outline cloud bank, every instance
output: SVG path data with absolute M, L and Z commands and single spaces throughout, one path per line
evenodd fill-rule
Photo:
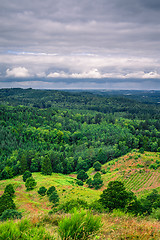
M 45 0 L 24 1 L 16 0 L 6 0 L 0 2 L 0 74 L 0 87 L 20 86 L 39 88 L 114 88 L 149 89 L 160 89 L 160 17 L 160 5 L 159 0 L 137 0 L 133 1 L 123 0 L 91 0 L 67 0 Z

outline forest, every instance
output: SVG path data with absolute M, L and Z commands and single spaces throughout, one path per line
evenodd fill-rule
M 61 91 L 57 90 L 41 90 L 16 88 L 14 89 L 0 89 L 0 240 L 12 240 L 19 239 L 26 240 L 30 239 L 37 240 L 64 240 L 111 239 L 115 240 L 130 239 L 160 239 L 160 196 L 159 189 L 160 177 L 159 173 L 160 165 L 160 91 L 118 91 L 90 90 L 86 91 L 76 90 Z
M 123 155 L 129 152 L 133 149 L 140 149 L 141 152 L 147 151 L 156 152 L 160 152 L 160 105 L 154 101 L 158 94 L 147 93 L 148 102 L 143 101 L 144 92 L 132 91 L 132 97 L 122 91 L 112 92 L 106 93 L 97 91 L 71 91 L 45 90 L 23 89 L 18 88 L 16 89 L 0 89 L 0 172 L 0 179 L 8 179 L 23 173 L 27 170 L 34 172 L 42 172 L 42 166 L 49 162 L 52 168 L 52 172 L 67 174 L 81 170 L 87 171 L 97 161 L 103 164 L 113 159 Z

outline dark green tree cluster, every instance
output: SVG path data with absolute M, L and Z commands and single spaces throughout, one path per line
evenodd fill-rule
M 127 192 L 125 188 L 123 183 L 119 181 L 110 181 L 108 185 L 107 190 L 106 188 L 100 196 L 99 202 L 103 205 L 105 209 L 109 209 L 110 212 L 114 209 L 121 209 L 125 211 L 125 212 L 129 212 L 135 215 L 150 215 L 154 209 L 156 209 L 160 208 L 160 195 L 156 189 L 155 189 L 149 194 L 145 197 L 138 199 L 137 198 L 133 192 Z
M 6 179 L 11 178 L 19 174 L 23 174 L 27 171 L 34 172 L 41 172 L 46 175 L 51 175 L 53 172 L 67 174 L 76 171 L 84 170 L 86 172 L 89 168 L 94 166 L 96 171 L 99 171 L 100 165 L 125 154 L 135 148 L 139 148 L 141 152 L 146 151 L 160 151 L 160 142 L 159 138 L 160 132 L 160 125 L 159 121 L 160 115 L 160 105 L 154 103 L 158 96 L 151 101 L 152 97 L 148 93 L 147 97 L 150 101 L 146 103 L 124 97 L 123 93 L 117 92 L 118 96 L 113 93 L 104 93 L 51 91 L 30 89 L 26 90 L 20 89 L 0 89 L 0 179 Z M 132 92 L 132 97 L 138 98 L 142 99 L 142 93 L 136 93 Z
M 101 188 L 103 184 L 103 179 L 102 181 L 101 175 L 98 171 L 93 177 L 93 178 L 94 179 L 88 178 L 86 182 L 88 186 L 88 187 L 97 189 Z
M 48 191 L 44 186 L 43 186 L 39 188 L 38 193 L 42 196 L 43 196 L 47 193 L 48 198 L 49 196 L 49 201 L 53 203 L 55 207 L 58 203 L 59 201 L 59 196 L 55 187 L 53 186 L 49 187 Z

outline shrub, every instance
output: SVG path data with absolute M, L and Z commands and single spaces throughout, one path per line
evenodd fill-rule
M 43 186 L 39 188 L 38 193 L 42 196 L 44 196 L 46 193 L 47 189 Z
M 25 185 L 27 189 L 27 190 L 31 190 L 38 184 L 34 181 L 36 180 L 32 177 L 28 177 L 30 178 L 27 178 Z
M 4 193 L 8 193 L 10 196 L 13 196 L 15 192 L 12 184 L 8 184 L 5 188 Z
M 95 170 L 96 171 L 100 171 L 101 169 L 101 163 L 98 161 L 96 161 L 93 165 L 93 166 Z
M 48 196 L 51 195 L 55 190 L 56 192 L 56 188 L 53 186 L 52 186 L 47 190 L 47 194 Z
M 59 228 L 58 230 L 60 235 L 63 240 L 72 239 L 80 239 L 87 240 L 91 235 L 93 236 L 100 228 L 102 226 L 100 217 L 93 216 L 93 214 L 89 211 L 81 210 L 81 212 L 74 210 L 73 214 L 69 217 L 65 217 L 64 219 L 59 222 Z
M 52 192 L 49 196 L 49 201 L 53 203 L 55 206 L 59 201 L 59 197 L 57 193 L 57 191 Z
M 21 219 L 22 218 L 22 214 L 16 210 L 12 209 L 8 209 L 4 211 L 1 216 L 0 219 L 2 221 L 10 219 Z
M 101 173 L 104 174 L 106 174 L 106 170 L 105 169 L 101 169 Z
M 87 202 L 81 199 L 77 198 L 78 199 L 71 199 L 71 200 L 66 202 L 63 204 L 62 204 L 58 207 L 58 211 L 61 210 L 65 212 L 66 213 L 70 212 L 71 210 L 75 208 L 77 209 L 81 209 L 81 208 L 85 209 L 89 207 L 88 206 Z
M 77 176 L 77 180 L 78 179 L 82 181 L 86 181 L 87 177 L 88 179 L 88 175 L 84 170 L 80 170 Z
M 27 170 L 27 171 L 24 172 L 23 177 L 23 181 L 26 182 L 27 178 L 32 177 L 32 173 L 31 172 Z
M 160 166 L 155 163 L 152 164 L 149 166 L 149 169 L 154 169 L 155 170 Z
M 76 183 L 80 186 L 83 186 L 83 182 L 82 181 L 77 179 Z
M 93 202 L 89 205 L 89 209 L 90 209 L 94 211 L 102 213 L 103 212 L 107 212 L 106 208 L 105 210 L 104 207 L 101 202 L 100 202 L 97 200 Z
M 151 217 L 157 219 L 159 222 L 160 220 L 160 208 L 156 208 L 158 209 L 153 209 L 151 215 Z
M 14 201 L 13 201 L 11 196 L 7 193 L 4 193 L 0 198 L 0 216 L 5 210 L 10 209 L 15 209 L 16 208 L 15 205 Z

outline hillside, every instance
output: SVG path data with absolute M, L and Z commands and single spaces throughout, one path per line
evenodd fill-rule
M 160 167 L 159 169 L 160 153 L 155 153 L 145 152 L 141 155 L 137 150 L 133 150 L 132 152 L 109 162 L 103 165 L 102 168 L 106 170 L 106 174 L 102 174 L 102 177 L 104 184 L 102 188 L 98 190 L 88 188 L 87 185 L 79 186 L 76 183 L 76 173 L 65 175 L 58 173 L 54 173 L 50 176 L 46 176 L 39 173 L 32 173 L 38 185 L 31 191 L 26 191 L 25 185 L 21 176 L 14 177 L 13 179 L 1 180 L 0 185 L 0 194 L 1 196 L 6 185 L 12 183 L 16 191 L 14 199 L 18 211 L 22 212 L 23 218 L 31 219 L 32 223 L 41 224 L 47 228 L 57 240 L 57 222 L 64 217 L 64 213 L 61 213 L 48 215 L 48 213 L 52 211 L 52 205 L 49 201 L 47 196 L 42 197 L 37 192 L 40 187 L 44 186 L 48 189 L 49 187 L 54 185 L 57 189 L 60 200 L 59 204 L 62 204 L 69 200 L 79 198 L 85 200 L 90 203 L 98 199 L 103 190 L 107 187 L 109 181 L 114 180 L 119 180 L 124 182 L 126 188 L 135 192 L 137 196 L 143 196 L 147 193 L 156 188 L 160 193 Z M 97 239 L 145 239 L 159 239 L 160 235 L 159 229 L 160 227 L 160 223 L 152 219 L 137 218 L 118 211 L 113 211 L 113 213 L 101 214 L 103 225 Z M 92 178 L 95 173 L 94 169 L 90 168 L 88 171 L 88 175 Z M 151 168 L 154 166 L 155 169 Z
M 57 232 L 59 221 L 74 214 L 68 213 L 65 207 L 82 202 L 78 207 L 83 207 L 87 210 L 91 209 L 90 215 L 101 216 L 103 225 L 95 239 L 113 239 L 117 240 L 128 239 L 160 239 L 160 223 L 155 219 L 159 219 L 160 195 L 160 121 L 160 105 L 155 103 L 157 98 L 147 93 L 149 100 L 144 102 L 142 93 L 129 97 L 128 93 L 124 97 L 124 92 L 105 94 L 98 92 L 76 92 L 54 91 L 26 89 L 0 89 L 0 198 L 1 218 L 3 214 L 4 207 L 8 200 L 4 201 L 7 195 L 3 194 L 6 186 L 11 183 L 16 191 L 13 198 L 16 208 L 23 217 L 19 222 L 15 221 L 10 225 L 18 224 L 23 225 L 23 221 L 29 221 L 28 225 L 31 232 L 33 227 L 35 232 L 40 231 L 36 228 L 42 227 L 43 231 L 47 231 L 56 238 L 43 238 L 47 240 L 53 239 L 59 240 Z M 118 206 L 112 209 L 97 201 L 108 187 L 109 183 L 116 180 L 125 188 L 128 199 L 125 206 L 117 210 Z M 42 197 L 37 193 L 40 187 L 48 188 L 55 185 L 60 201 L 56 209 L 46 195 Z M 31 172 L 37 184 L 33 190 L 27 191 L 21 175 L 27 170 Z M 88 173 L 88 182 L 77 181 L 77 176 L 81 172 L 85 177 Z M 94 167 L 97 162 L 101 167 L 101 172 L 97 174 Z M 0 223 L 0 230 L 5 228 L 5 223 Z M 154 197 L 153 202 L 147 199 L 148 196 Z M 11 224 L 7 220 L 6 224 Z M 7 239 L 7 235 L 2 240 Z M 94 189 L 100 186 L 98 190 Z
M 134 192 L 138 196 L 144 195 L 154 189 L 157 189 L 160 193 L 160 168 L 158 167 L 160 162 L 160 153 L 152 153 L 146 152 L 142 154 L 135 150 L 128 154 L 104 164 L 101 168 L 106 170 L 106 174 L 102 174 L 102 177 L 104 184 L 99 190 L 89 189 L 86 184 L 83 186 L 78 186 L 76 183 L 76 174 L 65 175 L 58 173 L 54 173 L 50 176 L 46 176 L 39 173 L 33 173 L 33 177 L 36 179 L 37 185 L 35 189 L 31 191 L 26 191 L 25 185 L 21 176 L 16 177 L 12 179 L 4 180 L 0 181 L 0 194 L 2 194 L 4 189 L 7 184 L 13 184 L 16 191 L 15 203 L 19 210 L 23 212 L 25 216 L 31 213 L 46 213 L 51 210 L 52 205 L 48 200 L 47 196 L 41 197 L 37 192 L 40 187 L 44 185 L 47 189 L 51 186 L 54 185 L 58 191 L 60 198 L 60 203 L 64 203 L 64 202 L 72 199 L 81 198 L 85 200 L 90 203 L 99 198 L 100 195 L 105 188 L 107 188 L 108 182 L 116 180 L 124 182 L 126 189 Z M 89 178 L 94 176 L 95 172 L 92 167 L 88 172 Z M 157 169 L 151 168 L 154 167 L 157 166 Z

